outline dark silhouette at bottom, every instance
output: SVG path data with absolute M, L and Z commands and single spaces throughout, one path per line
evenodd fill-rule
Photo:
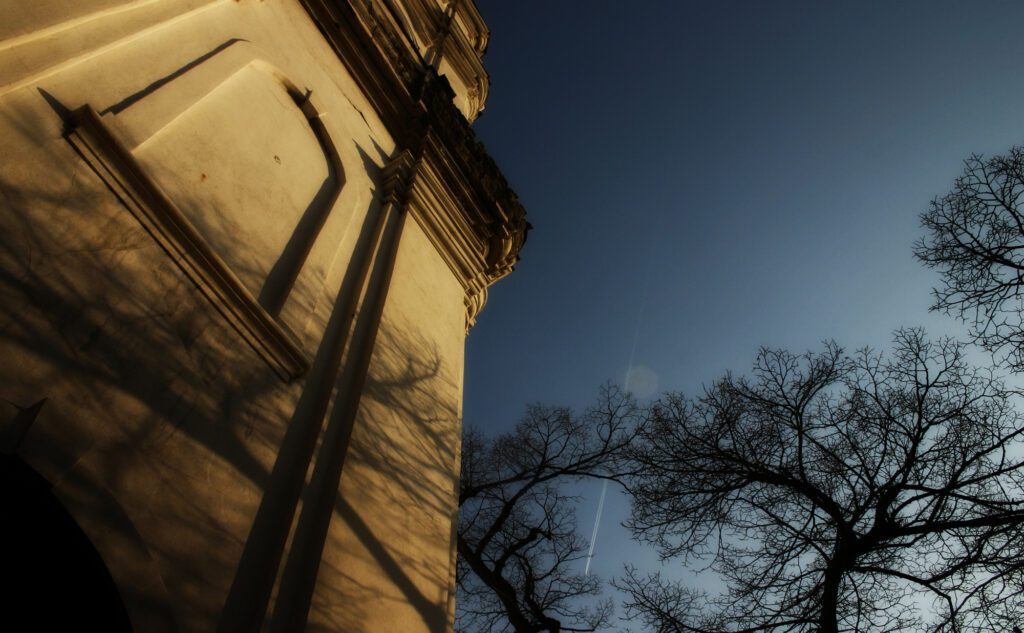
M 0 629 L 8 630 L 12 624 L 31 630 L 46 631 L 94 630 L 115 633 L 130 633 L 132 629 L 127 612 L 108 569 L 89 539 L 53 493 L 49 483 L 19 458 L 0 453 L 0 537 L 3 547 L 0 583 L 4 588 L 0 598 Z

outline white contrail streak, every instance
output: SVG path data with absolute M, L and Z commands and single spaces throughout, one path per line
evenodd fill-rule
M 630 386 L 630 381 L 637 344 L 639 329 L 647 298 L 650 275 L 650 264 L 648 263 L 647 272 L 639 308 L 635 324 L 630 354 L 624 381 L 624 388 L 628 393 Z M 595 549 L 597 537 L 609 480 L 604 479 L 595 518 L 586 562 L 584 575 L 588 576 Z
M 607 490 L 608 480 L 606 479 L 603 484 L 596 514 L 590 542 L 589 550 L 585 567 L 585 576 L 589 574 L 589 570 L 593 556 L 597 537 L 600 519 L 602 512 Z

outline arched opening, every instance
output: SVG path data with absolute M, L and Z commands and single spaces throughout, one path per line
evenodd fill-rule
M 18 457 L 0 454 L 0 535 L 3 551 L 0 564 L 0 583 L 4 588 L 0 594 L 0 629 L 9 630 L 15 625 L 41 631 L 88 630 L 131 633 L 132 629 L 126 609 L 112 577 L 96 548 L 52 491 L 50 484 Z

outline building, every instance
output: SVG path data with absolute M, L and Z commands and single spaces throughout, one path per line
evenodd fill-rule
M 6 617 L 29 614 L 42 630 L 220 631 L 447 631 L 453 627 L 454 539 L 464 340 L 494 282 L 510 272 L 528 230 L 523 209 L 469 127 L 487 100 L 488 77 L 481 63 L 489 32 L 471 0 L 0 0 L 0 442 L 7 577 L 18 589 L 3 596 Z

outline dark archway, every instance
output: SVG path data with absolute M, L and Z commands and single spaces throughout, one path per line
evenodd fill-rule
M 32 630 L 49 631 L 93 630 L 117 633 L 131 633 L 132 629 L 128 615 L 116 585 L 98 551 L 52 491 L 50 484 L 18 457 L 0 454 L 0 540 L 2 551 L 0 564 L 0 629 L 9 630 L 30 625 Z

